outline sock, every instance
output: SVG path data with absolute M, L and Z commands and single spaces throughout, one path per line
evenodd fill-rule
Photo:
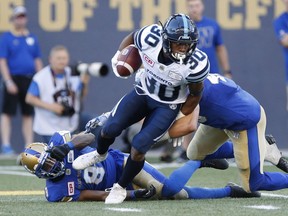
M 164 184 L 163 182 L 162 195 L 164 197 L 171 197 L 181 191 L 185 185 L 191 177 L 196 170 L 200 167 L 200 161 L 188 161 L 181 167 L 172 172 L 169 178 L 165 179 Z
M 97 151 L 100 155 L 104 154 L 108 151 L 109 147 L 115 140 L 115 138 L 104 138 L 101 133 L 102 130 L 99 130 L 97 136 L 96 135 L 97 139 Z
M 185 186 L 184 189 L 188 194 L 189 199 L 205 199 L 216 198 L 220 198 L 229 197 L 231 193 L 231 189 L 230 187 L 218 188 L 205 188 L 191 187 Z
M 141 161 L 135 161 L 131 159 L 131 155 L 130 154 L 127 160 L 126 165 L 124 168 L 122 175 L 119 180 L 118 183 L 121 187 L 125 188 L 127 187 L 129 183 L 131 183 L 135 176 L 140 172 L 144 165 L 145 160 Z

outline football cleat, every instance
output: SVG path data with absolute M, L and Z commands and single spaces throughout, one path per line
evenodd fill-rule
M 275 166 L 277 167 L 283 171 L 287 173 L 288 173 L 288 160 L 286 158 L 282 157 L 281 157 L 277 165 Z
M 113 186 L 110 191 L 108 196 L 107 196 L 105 200 L 105 204 L 118 204 L 122 203 L 125 199 L 127 195 L 126 189 L 121 187 L 118 183 L 114 183 Z
M 88 167 L 105 160 L 107 157 L 108 153 L 106 152 L 105 154 L 101 155 L 96 150 L 89 153 L 84 154 L 76 158 L 73 162 L 72 167 L 76 170 L 82 170 Z
M 234 183 L 231 182 L 227 184 L 226 187 L 230 187 L 231 188 L 231 192 L 230 197 L 235 198 L 256 198 L 261 197 L 261 193 L 259 192 L 258 191 L 249 193 L 245 191 L 242 187 Z
M 202 160 L 201 163 L 200 168 L 204 167 L 217 169 L 224 170 L 228 168 L 229 166 L 229 164 L 227 160 L 225 159 L 212 159 L 208 160 Z
M 276 142 L 275 138 L 272 135 L 268 134 L 270 135 L 265 135 L 266 140 L 269 145 L 267 145 L 266 155 L 265 156 L 265 160 L 270 162 L 277 167 L 283 171 L 287 173 L 288 173 L 288 160 L 284 157 L 282 157 L 282 154 L 278 148 Z

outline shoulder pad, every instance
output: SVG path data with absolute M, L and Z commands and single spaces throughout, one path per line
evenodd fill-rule
M 192 56 L 190 58 L 187 63 L 190 64 L 190 68 L 189 66 L 190 71 L 189 75 L 185 79 L 189 82 L 200 82 L 204 80 L 206 78 L 210 71 L 210 63 L 206 54 L 200 50 L 198 49 L 196 49 Z
M 152 46 L 152 42 L 156 40 L 161 40 L 161 35 L 162 27 L 156 24 L 151 25 L 147 26 L 146 26 L 137 31 L 134 35 L 134 43 L 140 51 L 147 49 Z M 151 39 L 151 43 L 149 43 L 149 39 Z

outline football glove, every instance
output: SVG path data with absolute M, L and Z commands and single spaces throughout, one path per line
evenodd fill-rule
M 173 138 L 172 139 L 173 147 L 175 147 L 175 148 L 182 145 L 183 141 L 184 141 L 184 137 L 182 136 L 183 137 Z
M 132 197 L 135 197 L 137 199 L 148 199 L 152 197 L 156 194 L 156 188 L 152 185 L 150 185 L 149 189 L 141 189 L 135 190 L 131 193 L 133 193 Z
M 53 146 L 53 147 L 47 150 L 46 151 L 50 153 L 50 156 L 58 161 L 63 161 L 63 160 L 67 155 L 71 149 L 70 148 L 68 145 L 69 144 L 64 144 L 57 146 Z
M 93 129 L 94 129 L 98 126 L 103 126 L 105 122 L 106 122 L 110 115 L 110 112 L 106 112 L 99 116 L 90 120 L 91 121 L 88 121 L 85 127 L 85 132 L 88 133 Z
M 111 63 L 112 69 L 115 75 L 120 78 L 126 79 L 129 77 L 124 77 L 120 76 L 117 70 L 116 66 L 118 62 L 118 57 L 121 52 L 122 51 L 117 50 L 117 51 L 114 55 L 111 60 Z

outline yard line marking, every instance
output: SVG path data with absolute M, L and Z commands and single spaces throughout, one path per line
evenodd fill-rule
M 32 174 L 27 172 L 23 172 L 11 171 L 1 171 L 0 169 L 0 174 L 10 175 L 25 176 L 32 177 L 36 177 Z
M 19 166 L 0 166 L 0 170 L 16 170 L 21 171 L 21 170 L 25 171 L 25 168 L 23 166 L 17 165 Z
M 277 194 L 267 193 L 262 193 L 261 191 L 261 196 L 271 197 L 282 198 L 288 199 L 288 196 L 286 195 Z
M 142 210 L 141 209 L 131 208 L 111 208 L 107 207 L 109 208 L 104 208 L 104 210 L 118 211 L 123 212 L 141 212 Z
M 42 191 L 0 191 L 0 196 L 11 196 L 26 195 L 44 195 L 44 191 L 40 190 Z
M 271 210 L 276 210 L 281 208 L 279 207 L 278 207 L 270 205 L 256 205 L 254 206 L 245 206 L 243 207 L 250 208 L 258 209 Z

